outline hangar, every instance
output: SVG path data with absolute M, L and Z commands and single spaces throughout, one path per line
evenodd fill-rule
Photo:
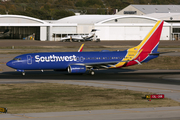
M 92 30 L 90 29 L 98 29 L 98 32 L 97 30 L 96 35 L 102 40 L 142 40 L 151 29 L 157 21 L 159 19 L 151 18 L 153 17 L 131 15 L 127 16 L 121 15 L 80 15 L 78 16 L 72 16 L 61 19 L 53 22 L 53 24 L 76 24 L 78 25 L 74 26 L 67 28 L 67 27 L 63 29 L 59 28 L 62 31 L 58 33 L 58 35 L 60 37 L 52 38 L 56 41 L 60 40 L 60 38 L 62 35 L 63 34 L 80 34 L 84 33 L 87 34 Z M 169 40 L 170 38 L 170 24 L 166 23 L 165 22 L 163 29 L 161 40 Z
M 45 21 L 30 17 L 18 15 L 0 15 L 0 32 L 3 33 L 5 29 L 6 31 L 8 28 L 9 32 L 9 36 L 6 36 L 6 38 L 13 39 L 27 39 L 31 36 L 35 38 L 33 39 L 40 40 L 47 40 L 47 31 L 48 23 L 45 22 Z M 3 38 L 2 36 L 1 38 Z
M 142 40 L 145 36 L 147 34 L 157 21 L 158 19 L 148 16 L 126 15 L 84 15 L 72 16 L 57 20 L 47 21 L 34 18 L 25 16 L 17 15 L 0 15 L 0 38 L 2 33 L 7 29 L 9 29 L 9 36 L 5 38 L 12 39 L 29 39 L 32 35 L 35 40 L 46 41 L 60 41 L 61 38 L 66 35 L 87 34 L 93 29 L 99 29 L 96 33 L 97 36 L 102 40 Z M 161 40 L 170 40 L 171 38 L 171 25 L 173 24 L 169 24 L 165 22 L 162 33 Z
M 169 23 L 171 25 L 170 29 L 171 27 L 170 32 L 171 36 L 170 40 L 180 40 L 180 13 L 151 13 L 153 14 L 149 14 L 145 15 L 147 16 L 163 20 Z
M 6 39 L 4 38 L 11 39 L 30 39 L 31 37 L 36 40 L 45 41 L 53 41 L 56 39 L 52 36 L 55 34 L 62 33 L 74 33 L 77 31 L 71 31 L 70 27 L 71 28 L 75 28 L 73 27 L 77 25 L 75 23 L 73 24 L 67 23 L 69 24 L 52 24 L 51 22 L 47 22 L 43 20 L 38 19 L 26 16 L 18 15 L 0 15 L 0 39 Z M 8 36 L 4 36 L 3 33 L 8 30 L 9 30 Z
M 180 5 L 148 5 L 150 4 L 146 5 L 137 5 L 131 4 L 115 14 L 118 15 L 145 15 L 155 13 L 180 13 Z

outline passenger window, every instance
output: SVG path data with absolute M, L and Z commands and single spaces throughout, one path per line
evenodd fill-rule
M 76 60 L 79 61 L 79 57 L 77 57 Z

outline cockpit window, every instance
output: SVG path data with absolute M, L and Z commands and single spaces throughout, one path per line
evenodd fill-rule
M 17 61 L 22 59 L 20 58 L 15 58 L 12 60 L 16 60 Z

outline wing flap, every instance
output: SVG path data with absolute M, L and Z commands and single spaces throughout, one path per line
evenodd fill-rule
M 115 67 L 116 64 L 120 62 L 130 62 L 128 61 L 109 61 L 105 62 L 101 62 L 87 63 L 76 63 L 71 65 L 82 65 L 87 67 L 100 68 L 104 68 Z

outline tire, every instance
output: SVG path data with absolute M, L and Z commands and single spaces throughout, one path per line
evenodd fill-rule
M 25 76 L 25 72 L 22 72 L 22 75 Z
M 90 74 L 93 75 L 96 73 L 94 71 L 90 71 Z
M 96 42 L 100 42 L 100 39 L 97 39 Z
M 68 73 L 71 73 L 71 68 L 72 67 L 68 66 Z

